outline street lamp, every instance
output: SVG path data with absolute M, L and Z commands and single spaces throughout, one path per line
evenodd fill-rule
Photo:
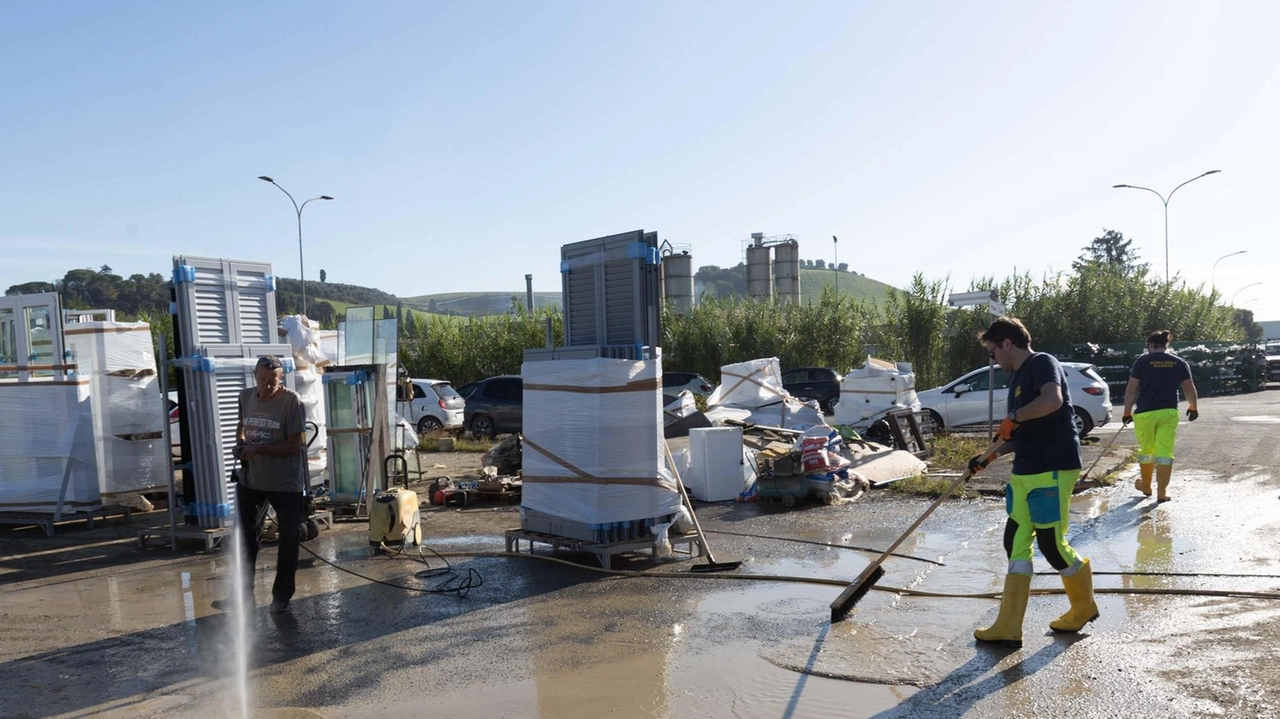
M 1242 250 L 1224 255 L 1216 260 L 1211 271 L 1211 290 L 1216 289 L 1216 283 L 1213 281 L 1216 274 L 1216 265 L 1223 259 L 1233 256 L 1245 253 L 1248 251 L 1246 250 Z
M 1234 307 L 1235 298 L 1237 297 L 1239 293 L 1245 289 L 1262 284 L 1262 281 L 1252 283 L 1241 288 L 1234 293 L 1231 301 L 1227 306 Z
M 333 200 L 333 196 L 323 195 L 308 199 L 299 206 L 290 193 L 280 186 L 270 176 L 260 176 L 257 178 L 275 186 L 287 195 L 294 205 L 297 217 L 300 270 L 300 278 L 302 301 L 301 314 L 306 315 L 305 273 L 303 263 L 302 225 L 301 221 L 302 211 L 309 202 L 317 200 Z
M 1161 199 L 1164 206 L 1165 228 L 1166 282 L 1169 282 L 1169 258 L 1168 235 L 1168 203 L 1177 189 L 1191 182 L 1209 175 L 1215 174 L 1220 172 L 1220 170 L 1213 170 L 1201 174 L 1182 183 L 1169 192 L 1167 197 L 1156 191 L 1150 188 L 1125 184 L 1118 184 L 1113 186 L 1113 189 L 1120 188 L 1138 189 L 1145 190 L 1157 195 Z

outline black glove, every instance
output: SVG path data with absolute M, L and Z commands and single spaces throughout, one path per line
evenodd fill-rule
M 1132 415 L 1125 413 L 1122 418 L 1122 428 L 1127 426 L 1132 423 L 1133 419 Z
M 1186 414 L 1188 421 L 1195 421 L 1199 417 L 1198 411 L 1194 408 L 1187 408 Z
M 984 455 L 980 454 L 971 458 L 968 463 L 968 469 L 971 476 L 976 475 L 985 469 L 989 464 L 992 459 L 984 459 Z

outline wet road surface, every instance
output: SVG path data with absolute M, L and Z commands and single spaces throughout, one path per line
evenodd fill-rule
M 267 549 L 259 563 L 258 608 L 252 617 L 251 704 L 262 717 L 734 717 L 1277 716 L 1280 712 L 1280 672 L 1275 661 L 1280 601 L 1258 598 L 1099 594 L 1101 617 L 1075 638 L 1051 634 L 1046 624 L 1068 606 L 1063 595 L 1031 597 L 1020 651 L 977 648 L 971 631 L 993 619 L 998 603 L 991 599 L 914 597 L 872 591 L 845 622 L 830 624 L 828 605 L 841 588 L 814 584 L 735 581 L 716 574 L 682 578 L 622 578 L 526 558 L 449 556 L 456 569 L 479 571 L 485 582 L 465 595 L 411 593 L 340 572 L 304 554 L 297 595 L 287 616 L 265 612 L 274 552 Z M 67 530 L 52 539 L 0 531 L 0 686 L 5 686 L 3 716 L 235 717 L 226 618 L 208 605 L 226 592 L 227 562 L 219 555 L 135 549 L 127 526 Z M 1275 577 L 1156 576 L 1155 572 L 1280 575 L 1274 539 L 1280 526 L 1277 433 L 1280 392 L 1201 400 L 1201 420 L 1181 427 L 1170 504 L 1138 497 L 1129 481 L 1079 494 L 1072 504 L 1072 543 L 1094 564 L 1097 588 L 1280 591 Z M 944 562 L 944 566 L 891 558 L 881 585 L 962 595 L 998 591 L 1003 577 L 1003 502 L 983 499 L 948 502 L 898 552 Z M 782 509 L 767 505 L 714 504 L 698 511 L 706 528 L 886 548 L 928 503 L 877 493 L 849 506 Z M 852 580 L 872 554 L 761 538 L 712 534 L 717 559 L 744 558 L 743 573 Z M 369 554 L 362 525 L 348 523 L 306 545 L 327 560 L 372 578 L 426 587 L 442 580 L 413 577 L 423 564 Z M 430 512 L 426 525 L 429 544 L 439 551 L 502 551 L 501 530 L 519 524 L 514 510 Z M 1060 589 L 1056 575 L 1037 576 L 1033 589 Z M 651 569 L 648 561 L 623 561 L 621 569 Z M 683 571 L 689 561 L 657 567 Z

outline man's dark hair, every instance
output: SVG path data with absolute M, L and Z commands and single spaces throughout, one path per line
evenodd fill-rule
M 1002 316 L 993 321 L 987 329 L 978 335 L 979 341 L 999 344 L 1005 340 L 1010 340 L 1017 347 L 1023 349 L 1029 348 L 1031 340 L 1031 335 L 1021 321 L 1016 318 L 1006 316 Z
M 1160 347 L 1167 347 L 1172 339 L 1172 333 L 1168 330 L 1161 330 L 1151 333 L 1147 339 L 1147 343 L 1150 345 Z
M 256 367 L 271 369 L 283 369 L 283 364 L 278 356 L 272 355 L 266 355 L 261 357 L 257 360 Z

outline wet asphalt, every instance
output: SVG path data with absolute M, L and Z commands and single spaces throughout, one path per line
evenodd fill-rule
M 1031 597 L 1020 651 L 975 647 L 971 631 L 995 618 L 995 599 L 912 597 L 877 590 L 861 600 L 848 620 L 832 624 L 828 607 L 841 587 L 789 582 L 745 582 L 716 575 L 629 579 L 527 557 L 451 556 L 452 552 L 503 551 L 502 530 L 519 525 L 514 508 L 449 510 L 427 512 L 427 544 L 452 562 L 452 576 L 417 576 L 445 561 L 371 555 L 362 524 L 339 524 L 305 546 L 360 578 L 304 553 L 297 594 L 288 615 L 266 613 L 275 550 L 263 550 L 251 630 L 250 706 L 262 717 L 926 717 L 1277 716 L 1280 711 L 1280 672 L 1274 660 L 1280 626 L 1280 600 L 1243 597 L 1099 593 L 1100 618 L 1077 636 L 1053 635 L 1046 624 L 1068 607 L 1063 595 Z M 208 604 L 226 593 L 227 563 L 221 553 L 137 547 L 132 530 L 157 516 L 95 528 L 67 527 L 50 539 L 28 530 L 0 529 L 0 671 L 5 717 L 236 717 L 227 618 Z M 1071 543 L 1094 564 L 1098 589 L 1280 592 L 1280 565 L 1272 540 L 1279 528 L 1280 390 L 1200 401 L 1201 419 L 1180 428 L 1171 502 L 1161 505 L 1135 494 L 1130 467 L 1116 486 L 1091 488 L 1073 499 Z M 717 559 L 743 559 L 739 573 L 852 580 L 873 554 L 790 542 L 764 536 L 886 548 L 929 502 L 877 490 L 856 502 L 836 507 L 722 503 L 698 508 L 706 529 L 746 534 L 709 534 Z M 897 551 L 945 565 L 894 558 L 879 585 L 959 595 L 998 591 L 1003 577 L 1003 501 L 985 498 L 948 501 Z M 619 568 L 685 572 L 689 559 L 658 565 L 637 557 L 614 561 Z M 473 571 L 484 581 L 468 591 L 445 593 Z M 1057 576 L 1037 576 L 1034 589 L 1060 588 Z M 1250 577 L 1164 576 L 1173 573 L 1245 574 Z M 377 584 L 371 579 L 444 592 L 430 593 Z M 590 564 L 581 554 L 554 556 Z M 1115 444 L 1132 444 L 1129 429 Z

